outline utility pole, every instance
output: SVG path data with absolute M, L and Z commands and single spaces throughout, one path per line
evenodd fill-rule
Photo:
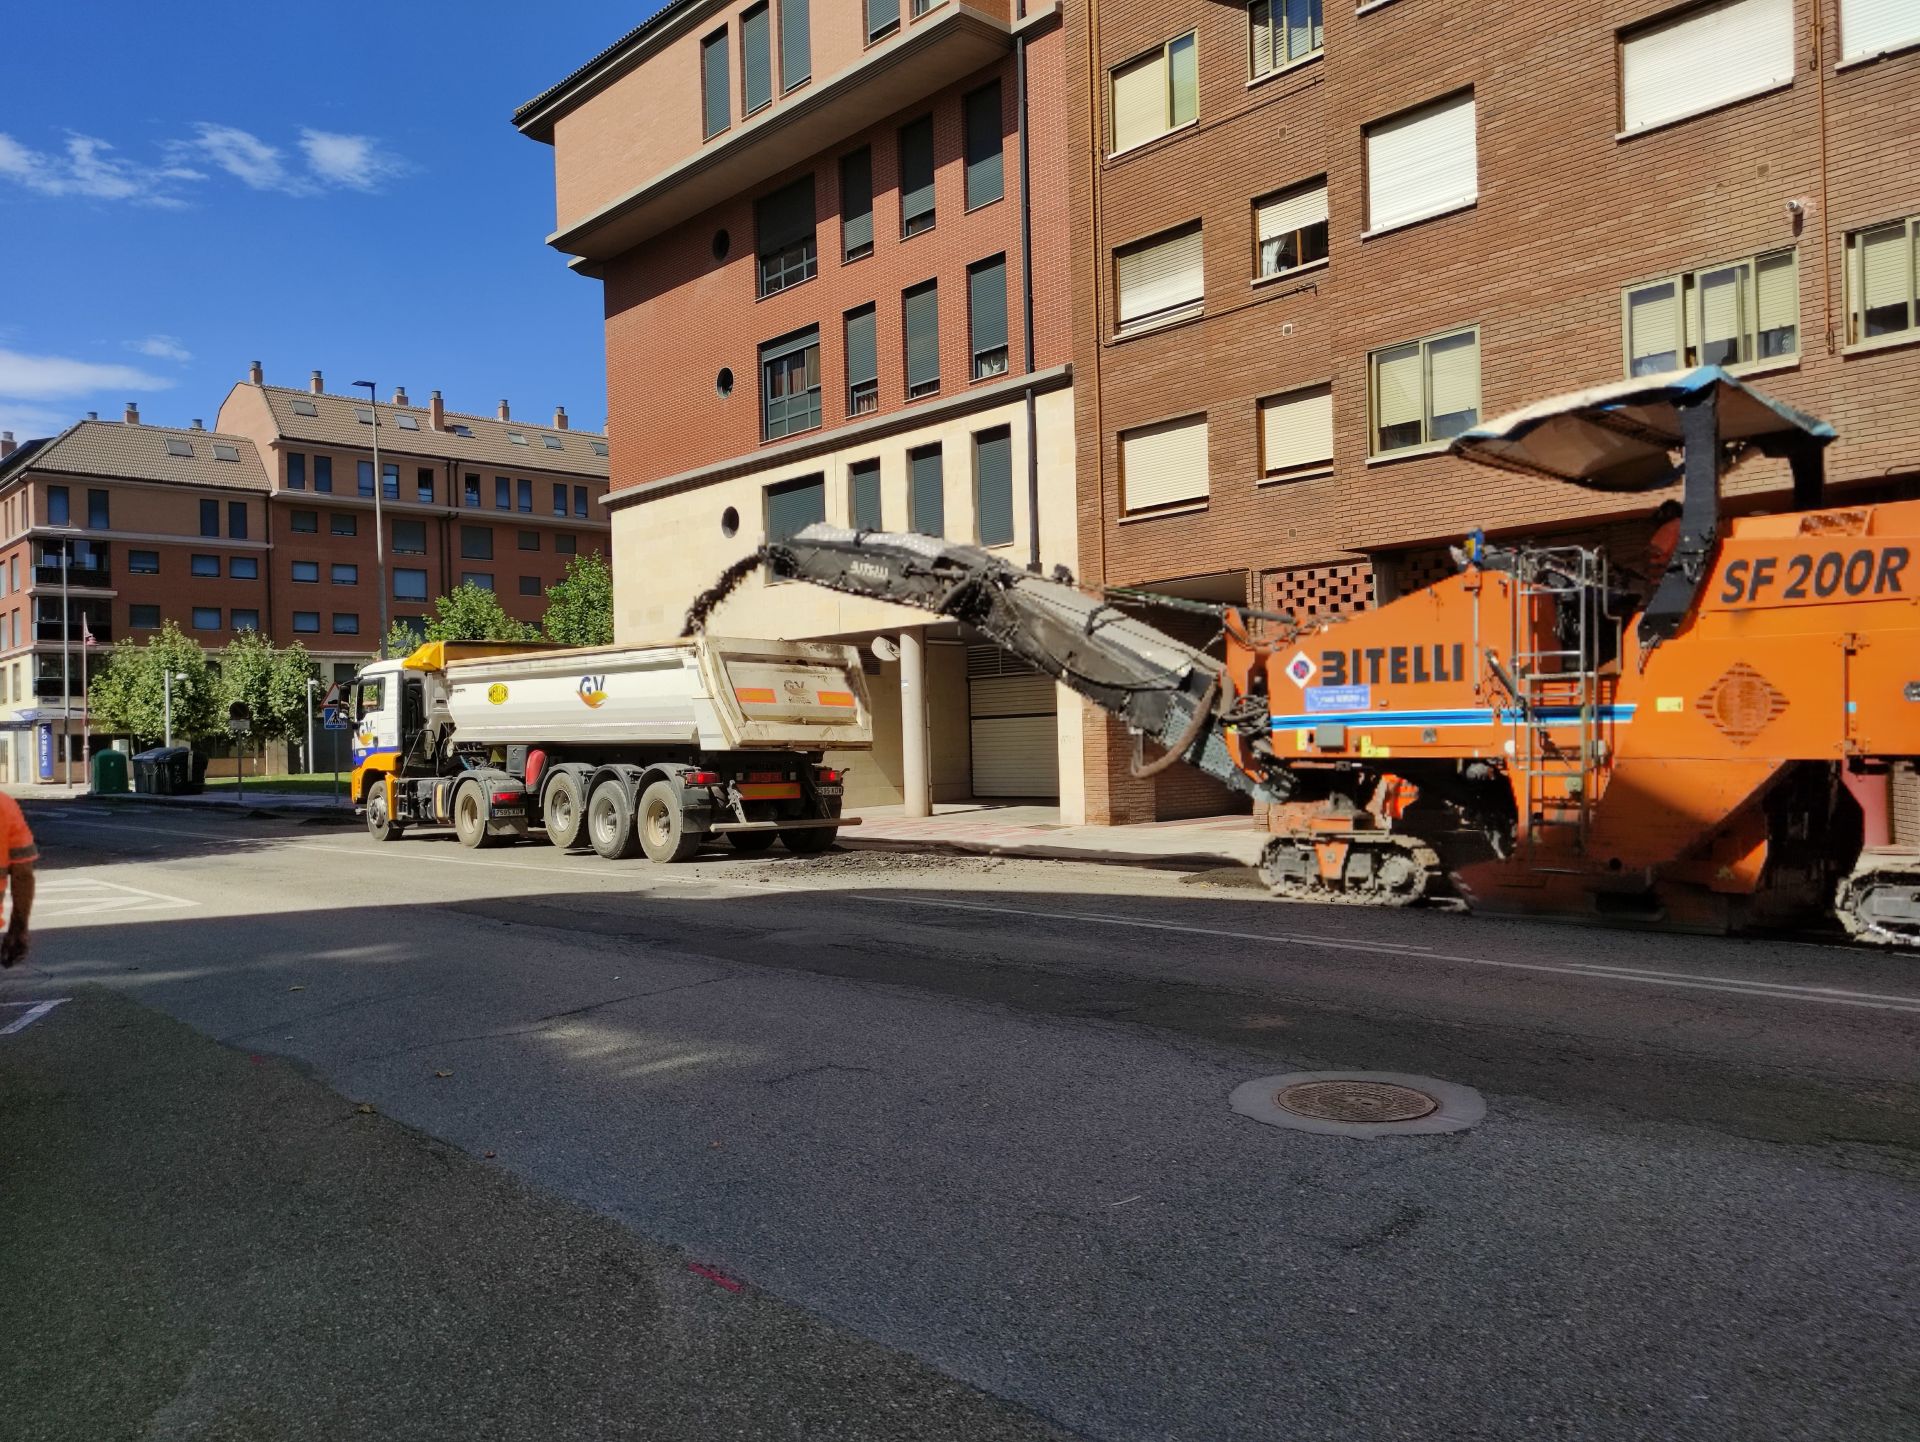
M 65 783 L 71 787 L 71 678 L 69 599 L 69 576 L 71 557 L 71 540 L 63 536 L 60 543 L 62 591 L 62 685 L 63 697 L 62 720 L 62 753 L 65 760 Z
M 363 380 L 352 384 L 368 391 L 373 433 L 374 509 L 375 515 L 376 568 L 379 593 L 379 614 L 380 636 L 377 654 L 381 660 L 387 657 L 388 612 L 389 608 L 382 499 L 384 490 L 384 475 L 381 467 L 378 430 L 377 387 L 375 382 Z

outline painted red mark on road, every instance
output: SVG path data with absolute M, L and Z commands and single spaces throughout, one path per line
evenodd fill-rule
M 710 1267 L 696 1263 L 689 1263 L 688 1270 L 711 1281 L 730 1292 L 737 1293 L 743 1291 L 743 1284 Z

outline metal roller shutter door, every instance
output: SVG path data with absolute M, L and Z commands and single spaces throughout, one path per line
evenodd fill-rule
M 1912 762 L 1902 762 L 1894 767 L 1891 782 L 1891 815 L 1893 839 L 1896 844 L 1908 845 L 1920 844 L 1920 773 Z
M 1060 790 L 1057 739 L 1057 694 L 1053 680 L 990 646 L 971 646 L 968 650 L 972 791 L 976 797 L 1057 799 Z

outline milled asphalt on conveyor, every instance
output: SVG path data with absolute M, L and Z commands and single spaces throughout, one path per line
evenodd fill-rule
M 1167 877 L 1041 863 L 809 874 L 799 864 L 705 865 L 671 878 L 532 848 L 476 856 L 424 838 L 376 851 L 356 836 L 190 839 L 211 825 L 166 817 L 140 833 L 46 826 L 87 860 L 152 845 L 91 872 L 197 900 L 191 920 L 103 922 L 45 935 L 38 960 L 59 980 L 110 979 L 217 1037 L 309 1062 L 336 1088 L 547 1187 L 976 1386 L 1101 1438 L 1877 1438 L 1912 1434 L 1916 1183 L 1912 1011 L 1827 1005 L 1802 992 L 1678 991 L 1560 972 L 1419 963 L 1419 953 L 1618 966 L 1896 998 L 1920 995 L 1911 974 L 1850 953 L 1412 916 L 1347 918 L 1196 892 Z M 1452 1137 L 1364 1142 L 1280 1132 L 1231 1115 L 1225 1097 L 1249 1076 L 1331 1066 L 1422 1072 L 1483 1090 L 1488 1120 Z M 1081 911 L 1180 925 L 1179 932 L 1070 919 Z

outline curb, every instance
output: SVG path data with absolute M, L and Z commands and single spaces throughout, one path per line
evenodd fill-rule
M 1133 866 L 1172 871 L 1195 872 L 1253 865 L 1227 853 L 1188 853 L 1144 854 L 1128 851 L 1088 850 L 1035 843 L 1004 843 L 950 839 L 886 839 L 843 835 L 836 838 L 837 845 L 847 850 L 876 850 L 1084 862 L 1103 865 Z
M 165 807 L 217 816 L 258 819 L 312 821 L 323 825 L 358 826 L 361 819 L 346 807 L 299 805 L 258 805 L 244 802 L 200 801 L 181 797 L 141 793 L 127 793 L 113 796 L 82 795 L 70 799 L 78 803 L 110 810 L 123 805 L 141 805 Z

